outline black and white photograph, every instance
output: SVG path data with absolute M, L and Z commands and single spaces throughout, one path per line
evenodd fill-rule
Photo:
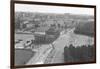
M 95 61 L 95 9 L 93 8 L 82 7 L 64 6 L 47 5 L 31 4 L 27 4 L 15 3 L 14 6 L 14 46 L 14 62 L 15 66 L 32 65 L 48 64 L 48 65 L 52 64 L 67 63 L 65 64 L 72 63 L 80 63 L 91 62 Z

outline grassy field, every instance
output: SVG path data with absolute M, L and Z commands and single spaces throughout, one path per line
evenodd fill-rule
M 88 35 L 86 35 L 81 34 L 83 35 L 79 34 L 72 33 L 74 34 L 70 34 L 69 43 L 74 45 L 75 47 L 85 45 L 93 45 L 94 43 L 94 38 L 92 37 L 86 36 Z
M 35 52 L 33 52 L 30 50 L 19 49 L 15 49 L 15 65 L 23 65 L 27 63 L 32 57 L 33 55 L 34 57 Z

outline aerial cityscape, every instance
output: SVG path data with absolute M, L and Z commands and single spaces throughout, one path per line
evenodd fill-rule
M 61 13 L 49 13 L 35 12 L 31 12 L 15 11 L 15 20 L 14 24 L 15 26 L 15 35 L 14 33 L 15 41 L 14 39 L 15 45 L 14 44 L 15 50 L 15 65 L 30 65 L 41 64 L 45 64 L 68 63 L 85 62 L 89 62 L 93 61 L 95 57 L 94 44 L 94 16 L 92 15 L 77 14 L 67 13 L 59 14 Z

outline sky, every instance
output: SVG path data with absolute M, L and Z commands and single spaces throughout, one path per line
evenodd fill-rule
M 47 6 L 43 5 L 34 5 L 30 4 L 32 5 L 26 4 L 15 4 L 15 13 L 16 11 L 29 12 L 34 12 L 47 13 L 53 13 L 62 14 L 66 13 L 79 14 L 92 15 L 94 15 L 94 8 L 86 8 L 72 7 L 66 7 L 68 6 L 64 7 L 60 6 L 62 7 L 58 6 L 49 6 L 45 5 Z

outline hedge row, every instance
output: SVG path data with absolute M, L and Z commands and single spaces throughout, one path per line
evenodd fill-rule
M 68 46 L 70 47 L 66 46 L 65 45 L 64 52 L 64 61 L 67 62 L 84 62 L 93 61 L 95 57 L 95 50 L 94 45 L 90 45 L 86 46 L 86 45 L 74 47 L 73 45 Z

